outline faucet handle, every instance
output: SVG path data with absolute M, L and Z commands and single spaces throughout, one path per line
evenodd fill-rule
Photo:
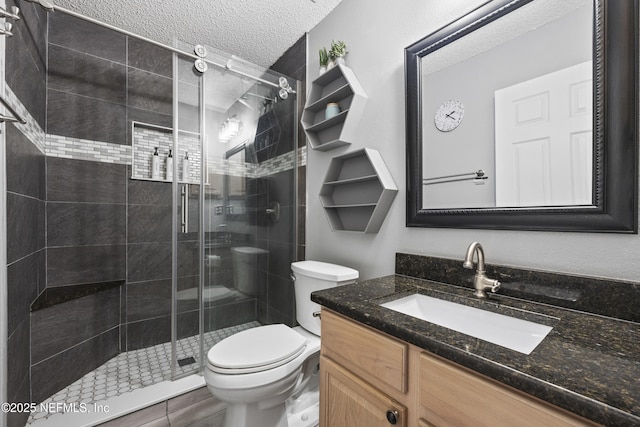
M 487 284 L 490 288 L 490 290 L 493 294 L 494 293 L 501 288 L 501 284 L 498 280 L 492 279 L 487 279 Z

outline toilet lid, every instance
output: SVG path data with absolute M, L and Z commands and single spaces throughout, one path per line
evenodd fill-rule
M 223 371 L 229 373 L 242 373 L 257 372 L 274 368 L 286 363 L 301 354 L 305 347 L 307 340 L 303 336 L 284 324 L 273 324 L 250 329 L 243 331 L 226 338 L 213 346 L 209 351 L 207 356 L 210 367 L 215 371 Z

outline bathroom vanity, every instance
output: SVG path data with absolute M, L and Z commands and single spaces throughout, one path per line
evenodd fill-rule
M 449 361 L 434 354 L 325 309 L 322 313 L 323 336 L 321 366 L 321 408 L 323 426 L 385 426 L 390 424 L 401 426 L 499 426 L 592 426 L 596 424 Z
M 394 275 L 313 293 L 312 300 L 322 305 L 321 394 L 321 426 L 474 426 L 575 426 L 604 425 L 611 426 L 640 425 L 640 323 L 499 295 L 480 302 L 464 282 L 459 286 L 401 275 Z M 486 310 L 530 319 L 542 316 L 551 319 L 552 330 L 528 355 L 380 306 L 413 294 L 420 294 Z

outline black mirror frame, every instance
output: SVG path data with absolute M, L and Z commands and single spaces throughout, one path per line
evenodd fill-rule
M 420 63 L 424 56 L 534 0 L 494 0 L 483 5 L 468 14 L 413 44 L 405 49 L 407 204 L 406 227 L 428 227 L 593 232 L 637 233 L 638 229 L 638 69 L 639 35 L 638 28 L 639 0 L 594 0 L 594 173 L 594 205 L 542 208 L 480 208 L 458 209 L 422 209 L 422 172 L 421 83 Z

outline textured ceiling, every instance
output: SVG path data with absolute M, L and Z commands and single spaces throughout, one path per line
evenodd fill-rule
M 260 66 L 269 67 L 306 32 L 310 30 L 341 2 L 340 0 L 137 0 L 52 0 L 56 5 L 166 44 L 173 45 L 176 39 L 193 45 L 202 44 L 233 54 Z

